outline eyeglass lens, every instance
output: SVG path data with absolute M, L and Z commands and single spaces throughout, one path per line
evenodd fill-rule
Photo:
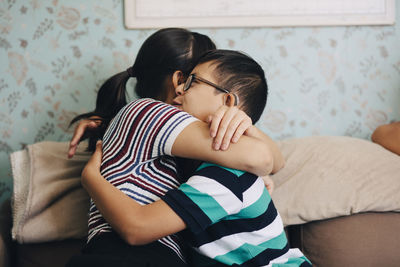
M 195 75 L 191 74 L 187 79 L 184 85 L 184 86 L 183 90 L 186 91 L 191 87 L 191 84 L 193 80 L 193 76 Z

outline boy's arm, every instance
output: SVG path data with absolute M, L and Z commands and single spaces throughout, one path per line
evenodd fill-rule
M 202 231 L 209 225 L 218 221 L 225 216 L 237 213 L 243 206 L 243 202 L 237 195 L 240 188 L 236 175 L 217 166 L 222 173 L 213 171 L 216 179 L 209 178 L 209 170 L 203 169 L 196 175 L 191 177 L 180 189 L 170 190 L 164 198 L 151 204 L 142 206 L 104 179 L 100 172 L 100 168 L 102 156 L 102 145 L 100 141 L 96 144 L 96 150 L 82 172 L 82 184 L 92 198 L 102 215 L 112 227 L 128 244 L 135 245 L 146 244 L 172 234 L 188 228 L 194 232 Z M 208 201 L 210 197 L 219 199 L 217 201 Z M 212 188 L 211 192 L 206 188 Z M 193 209 L 196 204 L 197 208 Z
M 100 168 L 102 153 L 102 146 L 100 141 L 96 146 L 96 150 L 82 172 L 82 184 L 92 198 L 101 213 L 114 230 L 129 244 L 134 245 L 146 244 L 182 230 L 186 228 L 186 226 L 182 219 L 162 200 L 143 206 L 139 204 L 107 181 L 100 173 Z
M 375 130 L 371 137 L 372 141 L 384 147 L 390 151 L 399 155 L 400 155 L 400 122 L 395 122 L 393 123 L 392 123 L 380 126 Z
M 86 137 L 85 133 L 86 134 L 92 130 L 95 129 L 100 126 L 101 122 L 101 118 L 97 116 L 92 116 L 92 117 L 85 119 L 80 120 L 75 128 L 73 136 L 70 142 L 69 146 L 68 155 L 67 153 L 68 158 L 72 158 L 76 152 L 78 146 L 80 141 L 84 140 Z

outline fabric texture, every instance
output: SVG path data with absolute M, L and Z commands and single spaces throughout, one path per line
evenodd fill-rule
M 86 239 L 69 239 L 57 241 L 35 243 L 31 243 L 19 244 L 15 246 L 14 250 L 14 263 L 11 267 L 64 267 L 70 258 L 75 255 L 79 255 L 81 250 L 85 243 Z
M 285 225 L 300 224 L 306 222 L 371 211 L 400 211 L 400 157 L 369 141 L 349 137 L 316 136 L 285 140 L 278 143 L 286 160 L 285 168 L 272 176 L 276 187 L 272 197 Z M 25 150 L 12 153 L 11 160 L 14 182 L 14 188 L 12 205 L 13 221 L 13 239 L 21 243 L 41 242 L 84 237 L 87 233 L 87 221 L 88 197 L 80 183 L 80 172 L 90 156 L 88 152 L 84 152 L 85 144 L 80 145 L 76 156 L 71 161 L 66 158 L 68 142 L 43 142 L 28 146 Z
M 400 255 L 399 251 L 400 243 L 400 213 L 392 212 L 379 213 L 375 212 L 370 212 L 312 222 L 306 224 L 290 226 L 289 233 L 291 244 L 300 248 L 307 257 L 313 262 L 313 266 L 334 267 L 342 267 L 346 266 L 357 267 L 375 266 L 398 267 L 400 262 Z
M 106 131 L 103 140 L 103 155 L 101 167 L 101 172 L 105 179 L 128 196 L 143 205 L 148 204 L 160 199 L 167 191 L 176 188 L 180 185 L 175 161 L 171 154 L 172 145 L 179 134 L 187 125 L 197 120 L 187 113 L 167 104 L 151 99 L 139 99 L 128 104 L 114 117 Z M 89 241 L 96 236 L 113 230 L 101 215 L 92 200 L 89 215 Z M 161 243 L 172 250 L 183 259 L 182 252 L 182 243 L 176 234 L 159 239 Z
M 5 201 L 0 205 L 0 267 L 9 267 L 11 263 L 10 259 L 11 247 L 11 210 L 10 199 L 9 199 Z
M 136 246 L 129 245 L 125 241 L 121 239 L 119 235 L 114 232 L 109 232 L 97 236 L 83 249 L 83 253 L 75 256 L 70 259 L 65 267 L 129 267 L 180 267 L 186 267 L 187 265 L 177 257 L 175 252 L 170 249 L 159 242 L 155 241 L 148 244 Z
M 312 221 L 365 212 L 373 211 L 377 212 L 394 211 L 400 212 L 400 157 L 378 145 L 369 141 L 350 137 L 318 136 L 284 140 L 278 143 L 286 160 L 286 164 L 284 168 L 271 177 L 275 183 L 275 191 L 271 194 L 275 204 L 281 215 L 285 225 L 301 224 Z
M 12 153 L 10 157 L 14 182 L 14 189 L 12 197 L 12 209 L 13 217 L 12 238 L 20 243 L 28 243 L 61 240 L 69 238 L 81 238 L 87 236 L 87 216 L 89 205 L 89 199 L 88 195 L 81 185 L 80 178 L 81 171 L 90 157 L 89 153 L 84 151 L 86 144 L 81 144 L 73 159 L 67 159 L 67 154 L 69 143 L 65 142 L 41 142 L 29 146 L 24 150 Z
M 193 255 L 193 266 L 206 266 L 217 262 L 232 266 L 263 266 L 276 264 L 280 266 L 311 266 L 301 252 L 297 249 L 289 249 L 281 218 L 274 205 L 262 179 L 252 174 L 244 172 L 221 167 L 217 165 L 207 163 L 200 166 L 190 179 L 177 189 L 169 191 L 162 199 L 185 221 L 187 228 L 184 232 L 186 241 L 198 252 Z

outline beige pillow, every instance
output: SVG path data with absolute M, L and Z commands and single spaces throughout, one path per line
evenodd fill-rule
M 89 205 L 89 196 L 82 187 L 80 181 L 80 174 L 85 164 L 90 157 L 89 153 L 83 151 L 86 146 L 82 144 L 73 159 L 67 159 L 68 143 L 54 142 L 41 142 L 29 146 L 24 150 L 15 152 L 10 155 L 14 184 L 12 198 L 12 207 L 13 217 L 12 238 L 21 243 L 27 243 L 51 241 L 72 238 L 81 238 L 87 235 L 87 217 Z
M 319 136 L 290 139 L 278 142 L 287 163 L 284 168 L 271 177 L 275 183 L 275 190 L 272 195 L 275 204 L 281 215 L 285 225 L 301 224 L 306 222 L 371 211 L 381 212 L 390 211 L 400 211 L 400 157 L 378 145 L 366 140 L 348 137 Z

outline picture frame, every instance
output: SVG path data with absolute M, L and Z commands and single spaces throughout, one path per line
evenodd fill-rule
M 301 0 L 253 0 L 249 1 L 241 0 L 124 0 L 125 26 L 129 29 L 147 29 L 171 27 L 198 28 L 255 27 L 337 26 L 352 25 L 391 25 L 395 23 L 395 0 Z

